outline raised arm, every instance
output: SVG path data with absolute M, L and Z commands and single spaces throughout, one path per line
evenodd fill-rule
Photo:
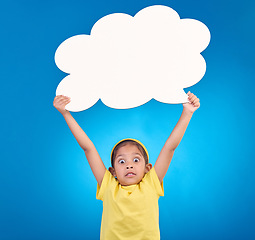
M 84 151 L 89 164 L 94 175 L 97 181 L 100 186 L 105 173 L 106 168 L 105 168 L 104 164 L 99 155 L 94 145 L 90 139 L 88 137 L 72 116 L 69 111 L 66 110 L 65 107 L 70 101 L 70 98 L 69 98 L 65 96 L 59 95 L 55 97 L 53 104 L 56 109 L 62 114 L 66 122 L 77 141 L 80 146 Z
M 188 97 L 189 103 L 184 103 L 183 106 L 183 111 L 180 118 L 172 132 L 167 140 L 160 153 L 154 167 L 160 181 L 161 183 L 168 169 L 173 156 L 175 150 L 179 144 L 184 134 L 192 116 L 194 112 L 195 111 L 200 107 L 200 103 L 198 98 L 193 94 L 189 92 L 188 93 Z

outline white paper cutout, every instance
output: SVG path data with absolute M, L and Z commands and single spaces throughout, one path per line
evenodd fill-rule
M 81 111 L 91 107 L 101 98 L 102 102 L 109 107 L 120 109 L 132 108 L 144 104 L 153 98 L 163 103 L 182 103 L 187 102 L 187 96 L 183 89 L 192 86 L 201 80 L 206 70 L 206 62 L 200 53 L 208 46 L 210 39 L 210 33 L 208 29 L 202 22 L 192 19 L 180 19 L 178 13 L 169 7 L 158 5 L 143 8 L 133 17 L 127 14 L 119 13 L 110 14 L 100 19 L 94 24 L 90 35 L 79 35 L 69 38 L 60 44 L 55 54 L 55 61 L 58 68 L 69 75 L 62 80 L 56 89 L 56 95 L 63 95 L 71 97 L 71 101 L 65 108 L 70 111 Z

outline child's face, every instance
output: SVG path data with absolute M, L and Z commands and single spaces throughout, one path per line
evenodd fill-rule
M 116 158 L 114 160 L 114 170 L 112 167 L 111 171 L 113 175 L 113 176 L 118 177 L 117 178 L 121 185 L 126 186 L 136 184 L 140 182 L 144 176 L 144 174 L 148 172 L 151 169 L 152 165 L 150 164 L 145 165 L 145 160 L 143 156 L 137 146 L 131 144 L 127 144 L 119 148 L 116 154 Z

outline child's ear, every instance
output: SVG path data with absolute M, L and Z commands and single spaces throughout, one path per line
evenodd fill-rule
M 109 170 L 111 174 L 115 177 L 116 177 L 116 173 L 114 168 L 113 167 L 109 167 Z
M 152 166 L 151 162 L 150 164 L 149 162 L 147 165 L 146 163 L 145 169 L 145 173 L 147 173 L 151 170 Z

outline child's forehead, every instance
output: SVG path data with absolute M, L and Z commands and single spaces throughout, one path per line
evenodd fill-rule
M 118 157 L 120 155 L 126 155 L 130 154 L 135 155 L 139 154 L 137 155 L 142 155 L 142 153 L 138 147 L 139 146 L 137 146 L 133 144 L 128 144 L 130 143 L 126 144 L 125 145 L 120 147 L 116 152 L 116 155 L 114 156 Z

